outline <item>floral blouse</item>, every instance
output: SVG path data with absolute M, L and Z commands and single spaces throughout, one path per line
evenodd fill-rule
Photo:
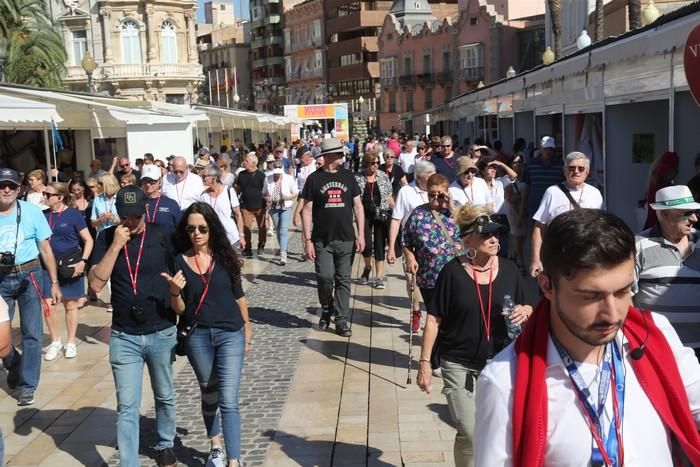
M 376 179 L 380 194 L 381 201 L 380 202 L 380 208 L 386 210 L 390 209 L 389 199 L 392 195 L 392 186 L 386 173 L 377 170 Z M 363 174 L 355 175 L 362 194 L 364 194 L 365 188 L 367 184 L 367 177 Z
M 458 227 L 450 216 L 448 211 L 444 210 L 437 213 L 454 242 L 454 246 L 445 236 L 440 226 L 436 221 L 428 204 L 423 204 L 412 211 L 403 227 L 402 236 L 403 245 L 408 248 L 414 253 L 418 266 L 418 271 L 416 275 L 416 283 L 419 287 L 432 289 L 443 267 L 454 258 L 464 254 Z

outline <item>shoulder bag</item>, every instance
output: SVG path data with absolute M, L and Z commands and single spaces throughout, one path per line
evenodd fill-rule
M 564 184 L 565 183 L 562 183 L 558 185 L 560 189 L 565 195 L 570 202 L 574 209 L 579 209 L 582 207 L 577 203 L 579 202 L 575 201 L 571 194 Z

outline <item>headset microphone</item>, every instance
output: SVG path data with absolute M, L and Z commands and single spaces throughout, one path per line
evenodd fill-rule
M 645 336 L 641 345 L 630 352 L 630 355 L 633 360 L 640 360 L 644 355 L 649 334 L 649 326 L 646 315 L 642 310 L 641 313 L 644 320 L 645 328 Z

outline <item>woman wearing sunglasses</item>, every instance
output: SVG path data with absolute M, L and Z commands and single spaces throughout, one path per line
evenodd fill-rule
M 240 442 L 241 432 L 238 399 L 244 354 L 250 350 L 252 335 L 247 302 L 241 283 L 241 261 L 228 240 L 224 227 L 212 207 L 202 202 L 196 202 L 186 209 L 176 231 L 176 241 L 179 250 L 185 252 L 176 257 L 177 272 L 173 277 L 163 274 L 169 285 L 172 307 L 184 322 L 194 327 L 185 342 L 187 357 L 194 370 L 200 386 L 203 418 L 211 448 L 207 465 L 223 465 L 224 453 L 221 436 L 222 430 L 225 443 L 225 456 L 229 466 L 240 466 Z
M 428 317 L 423 336 L 417 384 L 425 392 L 430 393 L 432 375 L 430 365 L 431 351 L 437 336 L 443 384 L 449 410 L 457 431 L 454 447 L 455 466 L 460 467 L 471 465 L 475 416 L 474 389 L 476 379 L 488 360 L 508 344 L 506 318 L 502 314 L 504 296 L 510 296 L 515 304 L 521 304 L 525 301 L 523 280 L 515 264 L 511 261 L 497 256 L 499 249 L 499 234 L 506 234 L 504 225 L 494 222 L 485 206 L 461 206 L 453 217 L 459 228 L 462 246 L 467 254 L 452 260 L 443 267 L 436 281 L 431 298 L 427 305 Z M 519 325 L 525 322 L 534 310 L 528 305 L 516 305 L 509 317 L 513 324 Z

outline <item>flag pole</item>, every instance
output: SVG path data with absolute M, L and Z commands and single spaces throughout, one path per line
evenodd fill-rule
M 209 104 L 212 105 L 213 105 L 212 89 L 212 83 L 213 85 L 211 78 L 211 70 L 209 70 L 208 73 L 209 94 Z
M 225 73 L 224 80 L 226 96 L 226 107 L 228 108 L 230 107 L 229 102 L 229 88 L 228 73 L 225 68 L 224 71 L 224 75 Z
M 221 107 L 220 90 L 219 71 L 218 67 L 216 70 L 217 91 L 217 106 Z

